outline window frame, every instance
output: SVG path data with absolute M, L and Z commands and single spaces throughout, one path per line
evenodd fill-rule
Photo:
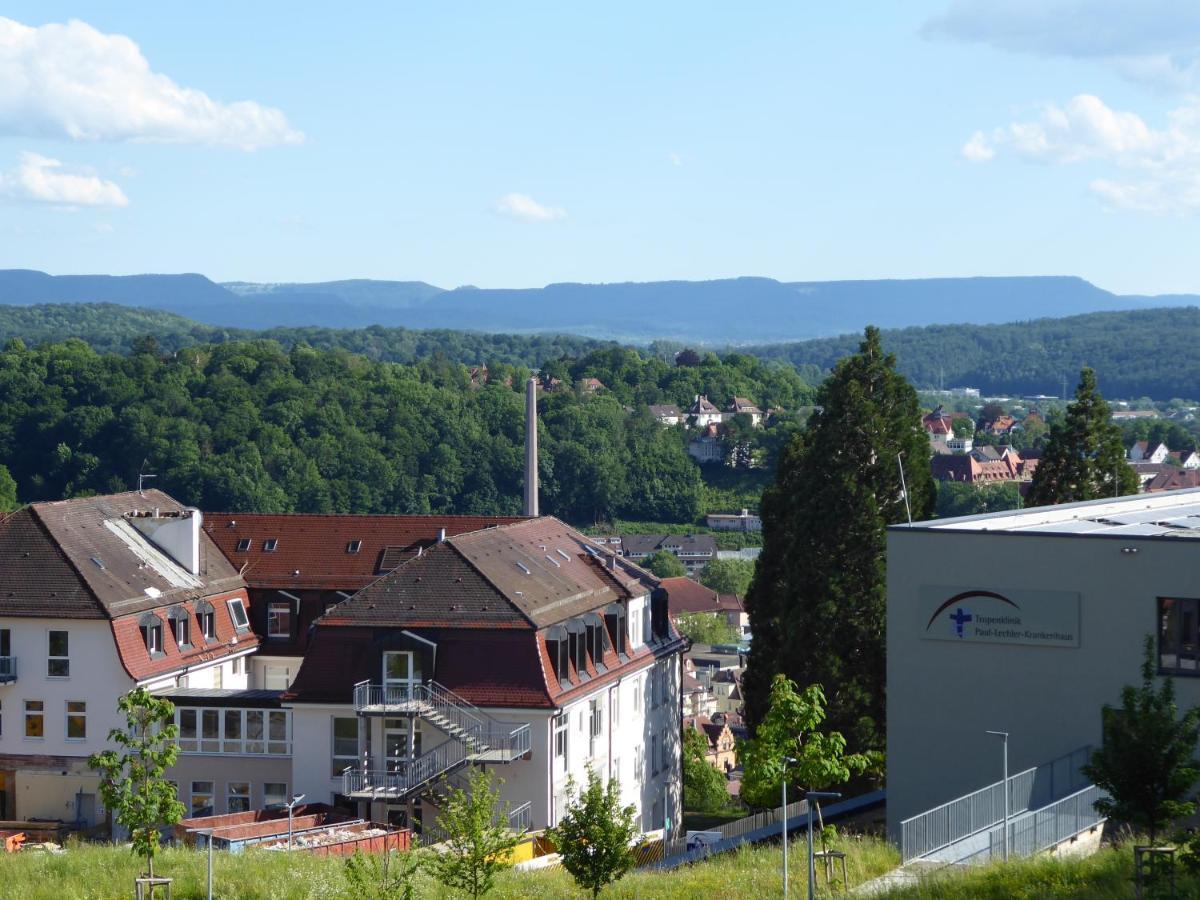
M 263 782 L 263 804 L 264 808 L 269 808 L 273 806 L 285 806 L 289 799 L 289 783 Z M 277 793 L 272 789 L 282 787 L 282 793 Z M 270 798 L 278 796 L 279 800 L 273 800 Z
M 247 812 L 251 810 L 252 782 L 226 782 L 227 813 Z M 234 809 L 235 801 L 239 801 L 239 805 L 244 802 L 244 808 Z M 244 791 L 234 791 L 238 787 L 243 787 Z
M 190 781 L 188 812 L 188 818 L 199 818 L 215 815 L 215 781 Z M 196 799 L 206 797 L 208 798 L 207 811 L 197 815 Z M 209 785 L 208 791 L 197 791 L 197 785 Z
M 250 538 L 240 538 L 236 544 L 235 551 L 240 553 L 247 552 L 251 549 L 252 541 Z
M 237 633 L 244 633 L 250 630 L 250 626 L 249 619 L 244 600 L 238 596 L 225 601 L 232 622 Z
M 293 606 L 291 600 L 269 600 L 267 604 L 267 614 L 266 635 L 268 639 L 277 641 L 290 640 L 292 636 L 292 621 L 294 617 Z M 276 630 L 282 619 L 285 627 L 282 631 Z M 279 609 L 283 609 L 283 616 L 279 615 Z
M 1200 677 L 1200 598 L 1158 596 L 1156 600 L 1156 616 L 1159 624 L 1156 630 L 1157 674 L 1175 677 Z M 1166 608 L 1168 604 L 1173 604 L 1174 620 L 1173 635 L 1167 635 L 1168 616 L 1172 614 Z M 1185 647 L 1190 647 L 1189 655 L 1192 665 L 1186 669 L 1182 664 L 1185 654 Z M 1190 640 L 1184 641 L 1185 622 L 1190 616 Z M 1169 655 L 1174 655 L 1175 664 L 1171 666 L 1164 664 L 1164 657 Z M 1173 644 L 1173 648 L 1168 648 L 1168 640 Z M 1173 654 L 1168 654 L 1167 649 L 1174 649 Z
M 276 552 L 278 545 L 278 538 L 268 538 L 263 540 L 263 552 Z
M 569 716 L 565 711 L 554 716 L 552 720 L 553 758 L 563 760 L 564 766 L 568 764 L 568 756 L 570 744 L 569 737 Z
M 331 777 L 340 776 L 345 769 L 358 767 L 358 756 L 360 736 L 359 732 L 360 726 L 358 717 L 336 716 L 331 716 L 330 723 L 331 742 L 330 747 L 331 769 Z M 348 722 L 353 723 L 355 729 L 354 740 L 355 744 L 353 754 L 338 753 L 338 741 L 349 741 L 348 735 L 338 736 L 338 722 Z M 349 760 L 348 765 L 339 765 L 339 762 L 344 763 Z
M 87 701 L 73 700 L 66 700 L 65 705 L 65 740 L 69 742 L 85 742 L 87 738 Z M 73 719 L 81 722 L 82 730 L 80 734 L 72 736 L 71 732 Z M 72 706 L 79 707 L 73 710 Z
M 363 541 L 360 539 L 355 539 L 348 541 L 346 550 L 347 554 L 358 554 L 361 552 Z
M 35 740 L 40 741 L 45 739 L 45 700 L 24 699 L 23 704 L 23 717 L 24 725 L 23 736 L 25 740 Z M 35 719 L 38 723 L 37 729 L 38 733 L 30 734 L 30 725 Z M 37 704 L 37 709 L 32 708 L 33 704 Z
M 70 650 L 69 631 L 62 629 L 47 629 L 47 662 L 46 677 L 52 679 L 66 679 L 70 677 Z M 55 635 L 63 635 L 64 649 L 65 653 L 55 654 L 53 644 Z M 53 664 L 56 662 L 66 663 L 62 672 L 53 672 Z

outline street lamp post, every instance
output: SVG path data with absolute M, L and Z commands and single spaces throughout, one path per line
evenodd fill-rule
M 305 799 L 306 794 L 297 794 L 292 797 L 290 801 L 285 804 L 288 812 L 288 850 L 291 851 L 293 846 L 293 821 L 294 807 Z
M 783 852 L 783 895 L 786 900 L 788 893 L 788 831 L 787 786 L 787 765 L 798 761 L 794 758 L 785 756 L 783 762 L 782 787 L 782 835 L 781 833 Z
M 814 849 L 812 825 L 812 815 L 813 801 L 823 799 L 836 799 L 842 797 L 841 793 L 808 791 L 805 795 L 807 803 L 808 858 L 808 900 L 814 900 L 816 891 Z
M 1003 858 L 1006 863 L 1009 859 L 1009 835 L 1010 803 L 1008 777 L 1008 732 L 988 730 L 986 734 L 1001 737 L 1003 744 L 1003 781 L 1004 803 Z

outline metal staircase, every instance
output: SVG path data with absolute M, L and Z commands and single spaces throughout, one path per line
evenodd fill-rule
M 430 786 L 438 779 L 475 764 L 507 764 L 529 753 L 531 748 L 530 724 L 526 723 L 515 726 L 495 721 L 454 692 L 435 682 L 379 685 L 365 681 L 354 685 L 355 712 L 362 717 L 417 717 L 447 735 L 446 740 L 416 758 L 387 759 L 382 766 L 349 767 L 342 772 L 343 794 L 352 799 L 403 802 Z

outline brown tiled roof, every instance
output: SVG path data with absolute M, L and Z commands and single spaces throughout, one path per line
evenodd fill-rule
M 532 628 L 530 622 L 447 541 L 436 545 L 428 551 L 410 559 L 398 568 L 329 610 L 319 621 L 326 625 L 369 625 L 379 627 L 417 628 L 421 627 L 496 628 Z
M 718 593 L 686 576 L 664 578 L 661 583 L 663 588 L 667 590 L 669 611 L 673 615 L 701 612 L 718 612 L 721 608 Z
M 1200 470 L 1190 469 L 1171 469 L 1161 472 L 1153 477 L 1144 489 L 1146 493 L 1159 492 L 1188 488 L 1200 487 Z
M 204 529 L 236 567 L 245 566 L 243 576 L 252 588 L 321 588 L 350 591 L 359 590 L 416 553 L 437 543 L 441 529 L 449 536 L 522 521 L 520 517 L 486 516 L 315 515 L 303 514 L 207 513 Z M 266 552 L 263 545 L 269 538 L 278 541 L 274 551 Z M 362 541 L 357 553 L 347 552 L 352 541 Z M 237 550 L 242 541 L 249 541 L 248 550 Z
M 33 504 L 30 509 L 70 563 L 89 591 L 112 617 L 169 605 L 185 597 L 235 590 L 244 586 L 244 582 L 212 542 L 201 535 L 199 587 L 181 587 L 174 584 L 135 553 L 106 523 L 122 520 L 131 512 L 156 508 L 166 512 L 179 512 L 186 508 L 161 491 L 148 490 L 143 493 L 134 492 Z
M 103 608 L 88 590 L 66 557 L 45 531 L 28 507 L 0 519 L 0 616 L 21 616 L 107 619 Z

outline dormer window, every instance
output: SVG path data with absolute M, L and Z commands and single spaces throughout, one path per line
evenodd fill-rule
M 566 629 L 568 636 L 568 652 L 577 674 L 581 681 L 589 679 L 591 674 L 587 671 L 586 660 L 586 627 L 581 619 L 571 619 L 566 624 Z
M 177 646 L 183 649 L 191 649 L 191 642 L 190 615 L 184 606 L 174 606 L 167 613 L 167 617 L 172 629 Z
M 263 541 L 263 552 L 273 552 L 277 549 L 278 539 L 274 538 L 269 538 Z
M 236 552 L 248 552 L 251 546 L 251 540 L 248 538 L 238 539 L 236 547 Z
M 551 666 L 562 688 L 569 684 L 568 645 L 568 639 L 566 629 L 560 625 L 547 630 L 545 640 Z
M 151 613 L 146 613 L 139 621 L 139 625 L 144 644 L 151 658 L 161 657 L 164 653 L 163 636 L 163 623 L 159 617 Z
M 196 606 L 196 612 L 200 627 L 201 634 L 206 641 L 215 641 L 217 637 L 215 625 L 215 614 L 212 605 L 207 601 L 200 601 Z
M 249 630 L 249 624 L 244 602 L 240 599 L 233 599 L 226 602 L 228 609 L 235 628 L 239 632 L 243 632 Z
M 346 552 L 349 554 L 357 554 L 361 551 L 362 544 L 362 540 L 350 540 L 347 545 Z
M 625 605 L 621 603 L 613 603 L 605 611 L 605 618 L 609 632 L 609 639 L 616 652 L 621 659 L 627 659 L 627 637 L 628 633 L 627 610 Z

